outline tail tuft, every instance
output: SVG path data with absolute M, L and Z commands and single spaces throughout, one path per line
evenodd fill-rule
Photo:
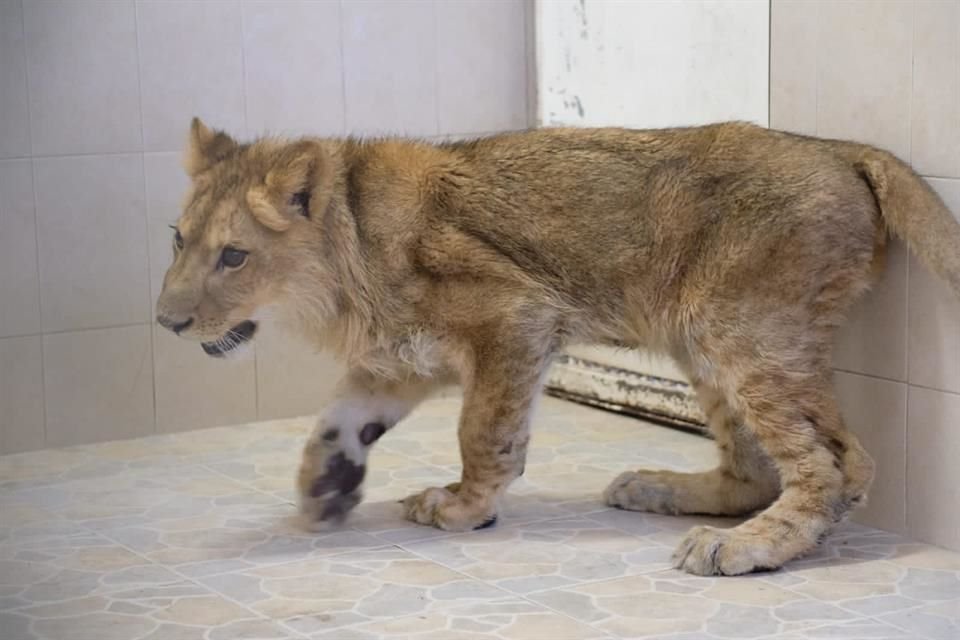
M 869 185 L 875 197 L 885 224 L 894 235 L 905 241 L 910 249 L 925 265 L 949 284 L 956 294 L 960 297 L 960 223 L 954 217 L 943 201 L 924 180 L 907 165 L 891 154 L 877 149 L 857 145 L 853 165 Z

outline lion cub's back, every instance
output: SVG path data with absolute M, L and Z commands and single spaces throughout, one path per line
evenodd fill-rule
M 839 143 L 777 132 L 744 123 L 727 123 L 700 127 L 660 130 L 595 129 L 546 129 L 450 144 L 445 147 L 462 156 L 474 180 L 460 181 L 450 216 L 460 226 L 519 256 L 532 267 L 541 266 L 574 279 L 574 286 L 607 288 L 611 283 L 663 277 L 660 267 L 665 262 L 687 271 L 707 263 L 732 268 L 735 262 L 752 262 L 766 269 L 765 258 L 778 251 L 805 255 L 809 246 L 824 254 L 871 249 L 875 234 L 875 204 L 867 186 L 836 148 Z

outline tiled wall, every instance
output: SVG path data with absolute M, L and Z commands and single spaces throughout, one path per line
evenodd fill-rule
M 771 127 L 804 133 L 858 139 L 892 150 L 924 175 L 960 217 L 960 0 L 909 1 L 905 0 L 857 1 L 773 0 L 771 18 Z M 879 462 L 877 481 L 863 520 L 955 549 L 960 546 L 960 301 L 898 244 L 894 249 L 883 280 L 858 310 L 840 337 L 836 361 L 838 389 L 847 420 Z
M 186 180 L 179 163 L 189 117 L 196 115 L 239 136 L 284 132 L 326 134 L 390 132 L 436 137 L 524 128 L 528 121 L 528 5 L 524 0 L 240 1 L 0 0 L 0 453 L 316 412 L 338 371 L 333 362 L 279 336 L 265 333 L 256 345 L 255 359 L 228 364 L 205 357 L 196 344 L 178 340 L 152 323 L 152 306 L 170 258 L 170 223 L 176 219 Z

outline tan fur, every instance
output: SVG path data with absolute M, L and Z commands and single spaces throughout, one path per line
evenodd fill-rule
M 529 416 L 550 359 L 566 343 L 589 342 L 640 347 L 673 355 L 694 382 L 721 450 L 721 465 L 709 473 L 631 472 L 618 477 L 604 495 L 609 504 L 628 509 L 732 515 L 762 512 L 733 529 L 696 528 L 674 555 L 677 566 L 698 574 L 736 574 L 779 565 L 810 550 L 832 525 L 865 499 L 874 464 L 842 422 L 832 391 L 830 353 L 834 330 L 878 269 L 889 228 L 960 293 L 960 228 L 934 193 L 908 167 L 886 152 L 853 143 L 800 137 L 739 123 L 657 131 L 552 129 L 437 145 L 405 140 L 262 140 L 242 146 L 194 121 L 187 164 L 195 184 L 179 226 L 186 242 L 167 276 L 158 307 L 167 322 L 196 320 L 183 335 L 209 340 L 268 304 L 286 314 L 310 342 L 336 351 L 352 370 L 339 398 L 324 414 L 306 450 L 299 477 L 303 512 L 313 519 L 342 514 L 357 502 L 367 454 L 342 434 L 370 433 L 370 418 L 389 428 L 435 386 L 457 378 L 466 390 L 459 431 L 463 470 L 460 483 L 411 496 L 404 503 L 408 518 L 451 530 L 467 530 L 491 522 L 506 487 L 522 472 L 528 441 Z M 223 274 L 212 267 L 225 243 L 240 244 L 250 255 L 243 269 Z M 380 407 L 392 407 L 389 417 L 375 416 Z M 337 426 L 336 441 L 321 436 Z

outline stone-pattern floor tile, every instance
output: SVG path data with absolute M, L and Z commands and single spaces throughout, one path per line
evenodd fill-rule
M 202 640 L 246 638 L 277 639 L 295 637 L 295 632 L 215 593 L 186 580 L 157 586 L 130 588 L 105 594 L 21 607 L 0 613 L 0 626 L 4 640 L 129 640 L 135 638 L 155 640 Z
M 512 615 L 518 606 L 528 613 L 549 614 L 546 609 L 521 600 L 491 584 L 480 581 L 396 547 L 351 552 L 330 558 L 307 560 L 198 579 L 201 584 L 238 602 L 267 617 L 283 621 L 287 626 L 307 635 L 321 635 L 346 627 L 360 631 L 399 629 L 411 624 L 428 628 L 428 619 L 437 624 L 442 620 L 452 621 L 470 607 L 490 607 L 489 615 Z
M 515 526 L 506 526 L 449 537 L 410 544 L 406 547 L 415 553 L 478 579 L 489 582 L 509 591 L 521 594 L 586 581 L 593 581 L 668 569 L 670 550 L 659 544 L 606 527 L 586 518 L 569 518 L 562 520 L 550 520 Z
M 586 624 L 579 623 L 564 615 L 544 609 L 524 600 L 509 600 L 456 607 L 448 611 L 364 623 L 352 629 L 358 636 L 346 636 L 336 632 L 328 632 L 313 636 L 318 639 L 339 640 L 346 637 L 370 639 L 391 638 L 418 640 L 480 640 L 488 638 L 498 638 L 506 640 L 590 640 L 610 637 L 605 633 Z
M 599 495 L 614 476 L 629 468 L 705 469 L 715 463 L 714 445 L 706 439 L 547 398 L 535 423 L 526 472 L 503 501 L 496 528 L 457 534 L 406 523 L 397 500 L 428 487 L 444 485 L 459 478 L 455 420 L 461 401 L 448 397 L 429 402 L 385 437 L 371 455 L 362 503 L 343 527 L 318 533 L 308 531 L 297 518 L 293 485 L 300 446 L 313 427 L 313 418 L 301 418 L 0 457 L 0 639 L 5 640 L 216 640 L 308 638 L 330 640 L 397 638 L 420 640 L 651 638 L 678 640 L 960 639 L 960 555 L 860 525 L 843 524 L 816 551 L 777 572 L 738 578 L 698 578 L 669 568 L 670 553 L 685 532 L 694 525 L 736 526 L 737 519 L 665 516 L 612 510 L 602 505 Z
M 903 610 L 880 616 L 880 619 L 907 631 L 916 637 L 934 640 L 955 640 L 960 637 L 960 598 L 939 602 L 908 610 Z
M 91 596 L 132 587 L 142 587 L 172 583 L 182 578 L 168 568 L 151 563 L 147 559 L 100 535 L 92 532 L 44 536 L 34 539 L 27 530 L 24 536 L 4 541 L 0 546 L 0 608 L 10 609 L 31 604 L 40 604 Z

